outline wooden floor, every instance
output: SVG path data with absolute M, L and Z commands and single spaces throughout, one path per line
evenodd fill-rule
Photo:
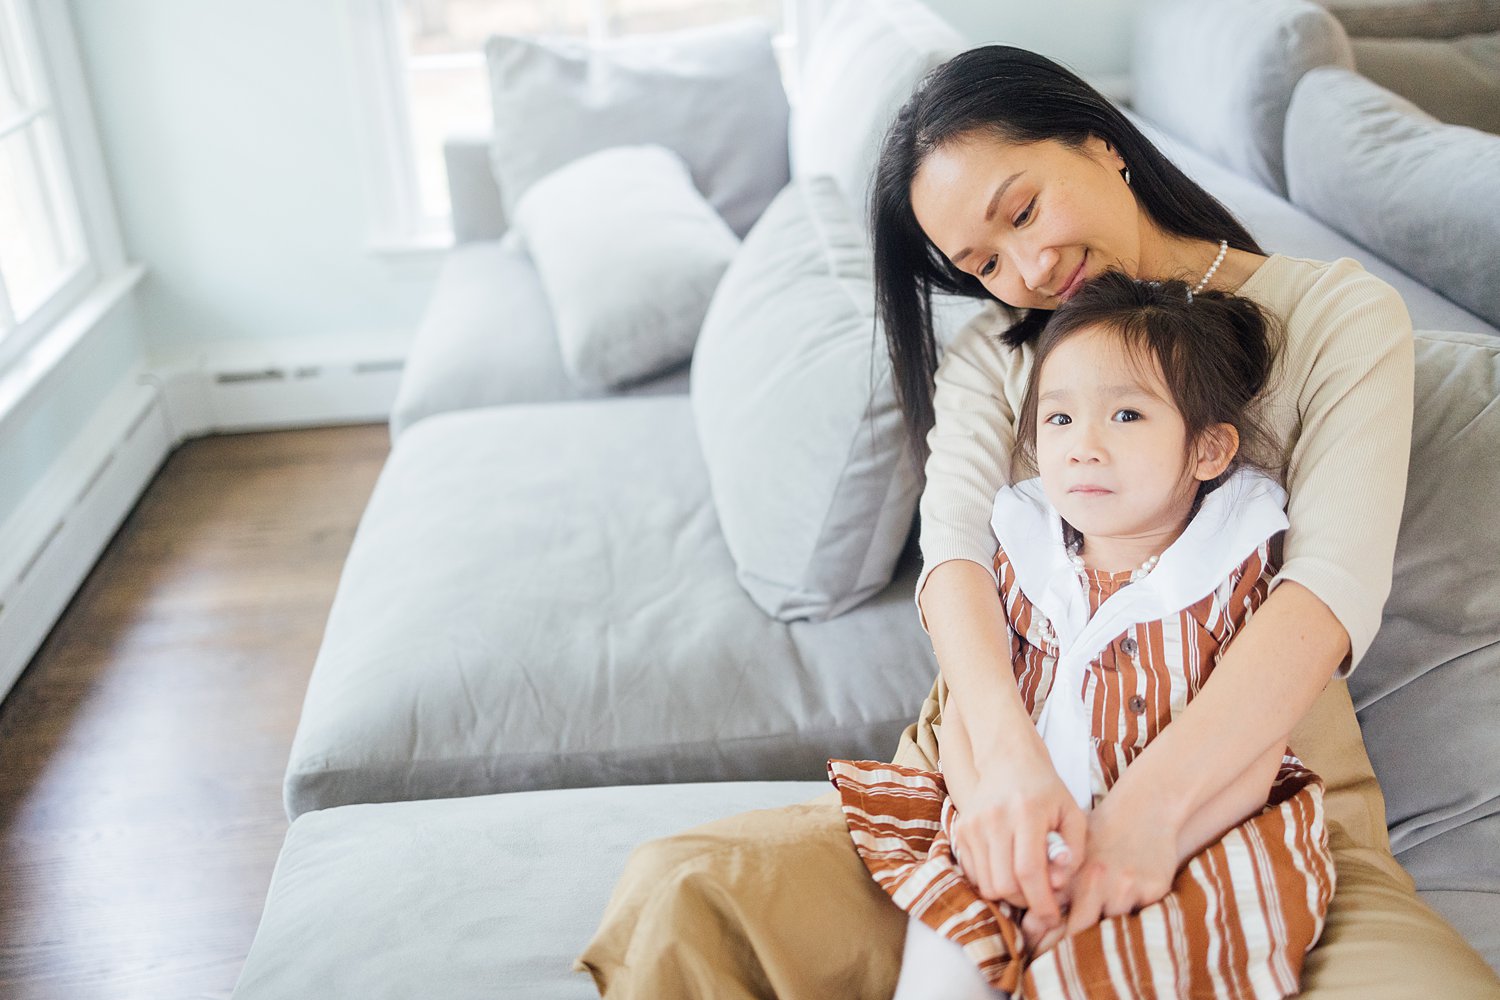
M 286 824 L 279 785 L 307 681 L 352 534 L 389 448 L 385 424 L 209 437 L 189 441 L 171 455 L 0 709 L 0 997 L 4 1000 L 168 1000 L 229 997 L 253 936 Z

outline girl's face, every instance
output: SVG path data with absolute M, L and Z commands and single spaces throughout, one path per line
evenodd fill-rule
M 1150 242 L 1153 231 L 1120 173 L 1125 161 L 1101 139 L 1091 137 L 1081 149 L 1052 140 L 1018 146 L 976 133 L 935 148 L 922 162 L 913 179 L 910 192 L 914 215 L 926 235 L 957 267 L 976 276 L 994 296 L 1013 307 L 1052 309 L 1072 294 L 1085 279 L 1112 267 L 1136 278 L 1141 272 L 1144 241 Z
M 1185 525 L 1200 482 L 1214 478 L 1228 466 L 1238 439 L 1232 427 L 1220 424 L 1190 449 L 1186 426 L 1169 393 L 1155 359 L 1134 357 L 1115 332 L 1107 329 L 1085 329 L 1064 340 L 1046 357 L 1037 385 L 1036 456 L 1044 491 L 1058 513 L 1086 537 L 1163 541 L 1168 545 Z

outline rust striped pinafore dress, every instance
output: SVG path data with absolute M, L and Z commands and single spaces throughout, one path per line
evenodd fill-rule
M 1322 782 L 1287 750 L 1264 808 L 1182 866 L 1167 897 L 1131 915 L 1111 918 L 1033 958 L 1026 952 L 1017 908 L 980 898 L 960 869 L 950 840 L 956 813 L 940 774 L 883 762 L 830 760 L 829 767 L 855 847 L 877 883 L 911 916 L 959 944 L 992 986 L 1024 998 L 1277 998 L 1297 993 L 1303 957 L 1320 935 L 1335 881 L 1322 808 Z M 1191 524 L 1143 580 L 1090 570 L 1080 579 L 1062 549 L 1061 526 L 1034 479 L 997 496 L 994 526 L 1001 545 L 993 565 L 1009 625 L 1015 681 L 1066 785 L 1086 810 L 1099 802 L 1127 766 L 1200 690 L 1225 646 L 1265 599 L 1271 579 L 1270 536 L 1285 527 L 1281 487 L 1258 473 L 1239 472 L 1206 499 Z

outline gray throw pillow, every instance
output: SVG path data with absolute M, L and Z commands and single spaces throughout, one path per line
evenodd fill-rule
M 1155 0 L 1142 6 L 1136 20 L 1132 69 L 1131 105 L 1138 113 L 1177 138 L 1278 193 L 1285 194 L 1282 153 L 1286 109 L 1295 84 L 1308 69 L 1324 65 L 1354 66 L 1347 36 L 1330 14 L 1308 0 Z
M 770 25 L 755 18 L 669 33 L 630 36 L 597 44 L 566 38 L 490 37 L 485 48 L 491 84 L 494 133 L 491 160 L 507 218 L 529 185 L 561 165 L 587 153 L 612 146 L 658 144 L 677 152 L 688 165 L 695 183 L 736 234 L 742 236 L 788 179 L 787 134 L 788 106 L 771 43 Z
M 883 338 L 875 326 L 870 252 L 836 183 L 826 176 L 796 179 L 766 211 L 723 278 L 704 323 L 690 377 L 690 396 L 718 517 L 742 586 L 759 606 L 778 620 L 827 619 L 850 609 L 888 585 L 915 512 L 918 489 L 894 396 Z
M 1286 160 L 1290 201 L 1494 325 L 1500 325 L 1500 292 L 1491 255 L 1500 244 L 1500 136 L 1439 122 L 1402 98 L 1347 70 L 1330 67 L 1309 72 L 1297 86 L 1287 115 Z
M 564 367 L 576 384 L 589 388 L 618 387 L 658 373 L 689 358 L 715 289 L 740 244 L 736 236 L 695 189 L 682 158 L 660 146 L 613 147 L 573 161 L 535 182 L 520 199 L 513 219 L 529 251 L 552 310 Z

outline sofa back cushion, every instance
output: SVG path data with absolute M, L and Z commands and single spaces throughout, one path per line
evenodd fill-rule
M 1297 81 L 1311 68 L 1329 64 L 1354 67 L 1348 38 L 1329 12 L 1307 0 L 1223 0 L 1209 4 L 1198 0 L 1157 0 L 1143 5 L 1136 19 L 1131 97 L 1132 108 L 1173 135 L 1229 167 L 1284 195 L 1282 152 L 1286 110 Z
M 1297 86 L 1288 116 L 1286 145 L 1289 198 L 1297 205 L 1496 326 L 1500 324 L 1500 289 L 1490 255 L 1500 242 L 1500 136 L 1441 123 L 1402 98 L 1349 71 L 1330 67 L 1310 72 Z
M 792 114 L 790 144 L 793 172 L 801 177 L 832 176 L 847 199 L 856 221 L 863 229 L 871 180 L 882 139 L 895 114 L 927 72 L 967 47 L 963 37 L 918 0 L 841 0 L 833 4 L 815 31 L 802 65 L 799 101 Z
M 1500 757 L 1495 754 L 1494 720 L 1500 713 L 1500 535 L 1494 507 L 1500 484 L 1500 339 L 1478 334 L 1418 332 L 1415 339 L 1416 373 L 1410 473 L 1395 560 L 1393 585 L 1379 633 L 1349 682 L 1373 765 L 1385 794 L 1393 848 L 1399 854 L 1454 829 L 1500 812 Z M 1500 886 L 1500 853 L 1486 856 L 1447 856 L 1447 870 L 1468 870 L 1477 887 Z
M 561 165 L 590 152 L 618 145 L 658 144 L 673 150 L 688 163 L 694 183 L 737 235 L 742 236 L 788 179 L 786 137 L 788 106 L 771 43 L 770 25 L 755 18 L 661 34 L 636 35 L 600 43 L 557 37 L 491 36 L 486 45 L 494 125 L 492 163 L 506 216 L 511 217 L 518 199 L 532 183 Z
M 766 211 L 719 284 L 699 338 L 690 377 L 690 397 L 718 517 L 742 586 L 762 609 L 779 620 L 824 619 L 838 615 L 887 586 L 912 522 L 918 491 L 894 397 L 884 345 L 874 319 L 870 254 L 841 192 L 830 177 L 793 180 Z

